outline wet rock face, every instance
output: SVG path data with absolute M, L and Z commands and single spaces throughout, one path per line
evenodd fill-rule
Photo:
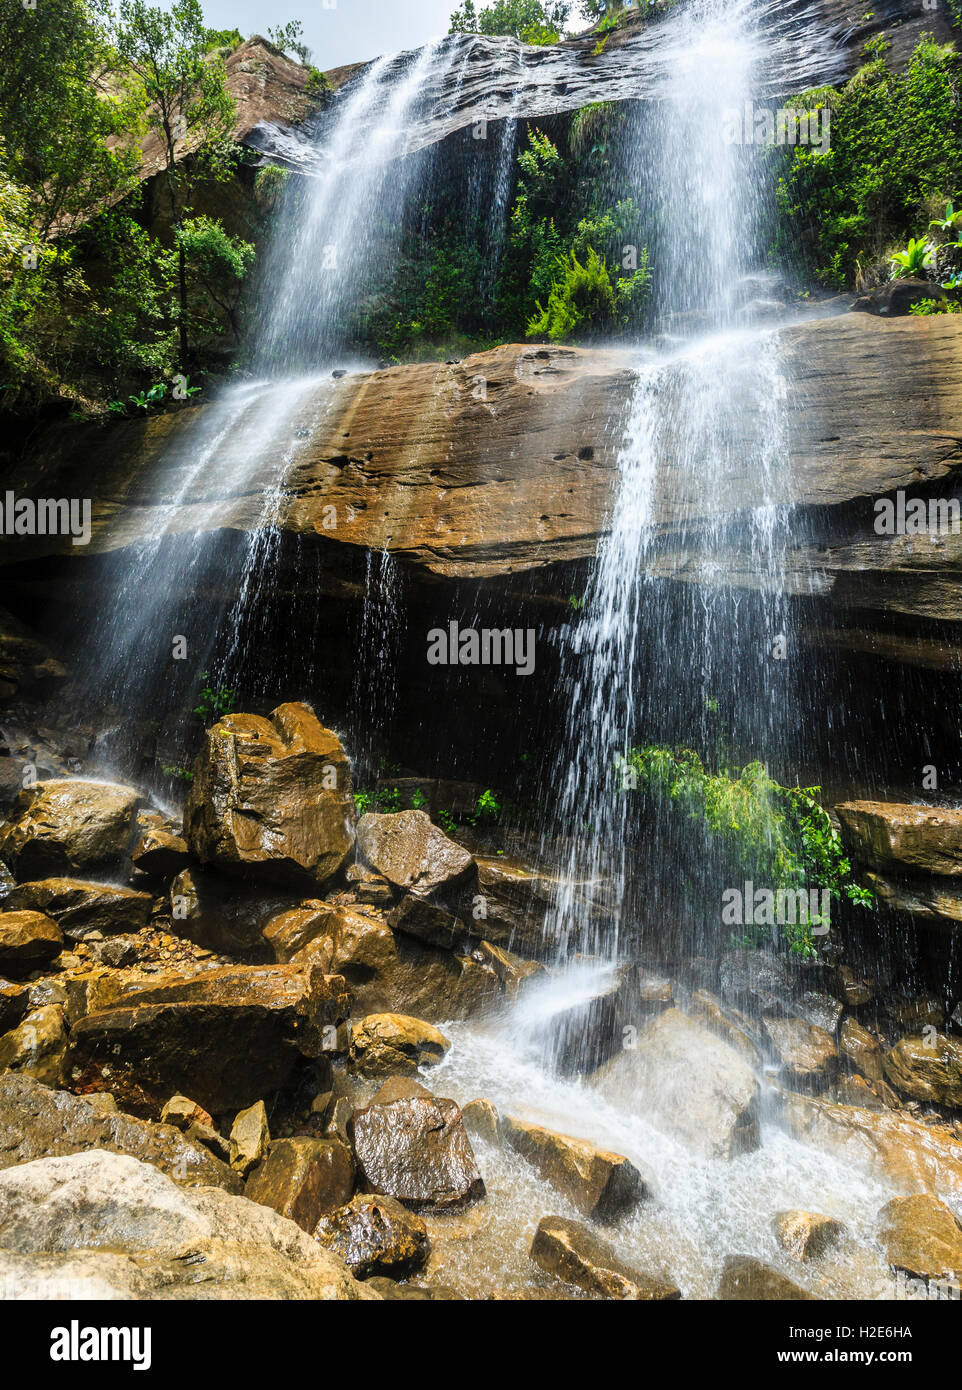
M 840 803 L 836 808 L 848 847 L 856 861 L 881 870 L 897 870 L 955 877 L 962 875 L 962 811 L 948 808 L 866 801 Z
M 838 1242 L 844 1233 L 844 1226 L 836 1220 L 819 1214 L 796 1210 L 777 1212 L 772 1223 L 777 1241 L 792 1257 L 800 1261 L 806 1261 L 820 1257 L 825 1251 Z
M 185 836 L 192 852 L 203 863 L 231 871 L 242 871 L 254 880 L 321 886 L 343 867 L 354 844 L 354 809 L 348 758 L 337 736 L 323 727 L 309 708 L 299 703 L 279 706 L 268 719 L 256 715 L 234 714 L 225 716 L 207 732 L 205 748 L 198 757 L 184 812 Z
M 264 1206 L 210 1187 L 195 1191 L 178 1185 L 152 1165 L 102 1150 L 28 1163 L 0 1174 L 0 1280 L 24 1298 L 61 1298 L 66 1287 L 73 1298 L 196 1299 L 199 1292 L 211 1297 L 330 1300 L 378 1297 L 354 1279 L 343 1262 L 313 1241 L 293 1223 Z
M 368 866 L 396 887 L 419 898 L 460 885 L 474 869 L 474 860 L 468 851 L 450 839 L 419 809 L 389 814 L 370 813 L 362 817 L 357 826 L 357 842 L 359 854 Z
M 320 1221 L 314 1233 L 318 1242 L 342 1258 L 358 1279 L 381 1276 L 402 1280 L 425 1265 L 430 1247 L 426 1225 L 422 1219 L 390 1197 L 358 1194 L 348 1203 Z
M 669 1009 L 653 1021 L 639 1037 L 636 1047 L 625 1050 L 601 1067 L 590 1080 L 615 1104 L 647 1115 L 651 1123 L 704 1157 L 730 1158 L 759 1146 L 758 1106 L 759 1089 L 752 1070 L 740 1055 L 714 1034 L 675 1009 Z
M 867 1168 L 896 1183 L 904 1192 L 937 1192 L 955 1197 L 962 1196 L 962 1139 L 953 1129 L 921 1122 L 889 1110 L 876 1111 L 862 1106 L 832 1103 L 823 1099 L 786 1092 L 778 1095 L 778 1116 L 789 1132 L 799 1139 L 860 1168 Z
M 173 1092 L 189 1093 L 213 1114 L 244 1108 L 292 1082 L 300 1057 L 318 1058 L 325 1049 L 325 1028 L 336 1029 L 347 1017 L 348 1003 L 342 978 L 292 966 L 239 966 L 200 972 L 192 976 L 168 979 L 126 992 L 121 1003 L 79 1019 L 72 1032 L 71 1064 L 86 1087 L 120 1093 L 134 1109 L 160 1104 Z
M 725 1262 L 716 1297 L 724 1301 L 812 1301 L 816 1297 L 795 1284 L 785 1276 L 756 1259 L 745 1256 L 731 1256 Z
M 105 936 L 138 931 L 146 925 L 151 915 L 153 899 L 150 894 L 126 888 L 71 878 L 49 878 L 20 884 L 10 892 L 4 902 L 4 909 L 28 909 L 52 917 L 70 940 L 82 940 L 91 933 L 98 932 Z
M 64 1021 L 64 1009 L 56 1004 L 49 1004 L 32 1009 L 17 1027 L 0 1038 L 0 1072 L 11 1071 L 51 1086 L 58 1086 L 64 1079 L 67 1050 L 67 1037 Z
M 441 1060 L 451 1045 L 439 1030 L 421 1020 L 404 1015 L 387 1013 L 366 1016 L 352 1032 L 350 1059 L 353 1069 L 363 1076 L 377 1077 L 395 1074 L 414 1075 L 421 1066 L 435 1064 Z
M 105 1111 L 95 1103 L 100 1097 L 84 1097 L 52 1089 L 24 1076 L 0 1075 L 0 1169 L 44 1158 L 98 1150 L 124 1155 L 149 1163 L 182 1183 L 218 1187 L 230 1192 L 240 1192 L 240 1181 L 202 1145 L 195 1142 L 172 1125 L 149 1123 L 117 1110 Z
M 251 1200 L 268 1206 L 294 1221 L 308 1233 L 312 1233 L 320 1220 L 347 1201 L 354 1187 L 354 1167 L 349 1150 L 338 1140 L 322 1140 L 305 1137 L 277 1139 L 270 1146 L 266 1157 L 247 1180 L 244 1194 Z
M 677 1287 L 633 1269 L 624 1263 L 587 1227 L 575 1221 L 549 1216 L 540 1222 L 531 1247 L 530 1257 L 542 1270 L 586 1291 L 604 1298 L 646 1301 L 678 1300 L 682 1295 Z
M 7 823 L 0 832 L 0 857 L 20 880 L 73 875 L 88 870 L 116 867 L 129 850 L 139 794 L 133 789 L 124 785 L 56 778 L 22 790 L 15 801 Z
M 454 1209 L 484 1196 L 485 1188 L 456 1102 L 418 1094 L 387 1098 L 355 1111 L 350 1126 L 358 1172 L 358 1186 L 375 1193 L 392 1197 L 411 1209 Z
M 936 1280 L 962 1281 L 962 1226 L 948 1207 L 934 1195 L 919 1195 L 893 1199 L 881 1210 L 880 1217 L 883 1224 L 881 1238 L 889 1264 L 913 1277 Z
M 292 908 L 296 900 L 291 893 L 268 885 L 257 887 L 239 882 L 227 874 L 192 866 L 176 875 L 170 883 L 168 900 L 172 917 L 179 933 L 203 948 L 253 961 L 270 961 L 276 954 L 264 933 L 277 915 Z
M 839 1060 L 836 1045 L 831 1035 L 823 1029 L 802 1019 L 764 1016 L 763 1026 L 781 1063 L 783 1075 L 796 1088 L 820 1090 L 829 1085 L 837 1073 Z
M 930 1034 L 903 1038 L 884 1056 L 882 1063 L 885 1077 L 899 1092 L 914 1099 L 954 1107 L 962 1107 L 962 1039 L 934 1031 Z
M 600 1220 L 612 1220 L 634 1206 L 648 1195 L 648 1185 L 636 1167 L 624 1156 L 600 1148 L 588 1141 L 571 1137 L 510 1117 L 502 1117 L 499 1136 L 536 1169 L 540 1176 L 568 1198 L 574 1206 L 586 1216 Z
M 58 956 L 63 949 L 63 935 L 56 922 L 41 911 L 5 911 L 0 912 L 0 971 L 19 976 L 29 973 Z

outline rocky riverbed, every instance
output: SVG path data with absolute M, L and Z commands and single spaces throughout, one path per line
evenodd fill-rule
M 304 704 L 283 704 L 269 715 L 227 714 L 207 730 L 181 818 L 158 806 L 139 788 L 96 778 L 86 766 L 20 789 L 0 833 L 4 877 L 0 945 L 0 1279 L 7 1296 L 271 1298 L 891 1298 L 958 1286 L 962 1270 L 962 1017 L 950 988 L 911 994 L 897 977 L 880 981 L 843 956 L 810 964 L 764 950 L 554 966 L 542 930 L 555 879 L 516 858 L 459 844 L 420 808 L 355 816 L 349 760 L 338 737 Z M 853 801 L 837 808 L 853 855 L 930 915 L 962 874 L 962 811 Z

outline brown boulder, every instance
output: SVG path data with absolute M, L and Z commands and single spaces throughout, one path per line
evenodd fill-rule
M 266 1108 L 263 1101 L 259 1101 L 238 1113 L 231 1127 L 229 1145 L 229 1161 L 231 1168 L 242 1176 L 246 1176 L 257 1164 L 261 1163 L 267 1154 L 270 1143 L 270 1136 Z
M 20 790 L 6 824 L 0 831 L 0 857 L 21 881 L 61 875 L 67 876 L 91 869 L 101 869 L 117 864 L 128 853 L 140 794 L 132 788 L 118 784 L 68 779 L 54 779 Z
M 854 1069 L 870 1080 L 881 1081 L 883 1075 L 882 1050 L 876 1038 L 852 1017 L 846 1017 L 841 1028 L 839 1044 L 840 1053 Z
M 350 1054 L 351 1065 L 360 1074 L 371 1077 L 385 1076 L 394 1073 L 414 1075 L 421 1066 L 429 1066 L 440 1062 L 451 1045 L 439 1030 L 421 1020 L 404 1015 L 384 1013 L 368 1015 L 353 1029 Z
M 324 884 L 343 867 L 354 844 L 354 807 L 348 758 L 336 734 L 323 727 L 306 704 L 282 704 L 267 718 L 246 714 L 227 714 L 207 732 L 206 747 L 196 761 L 184 813 L 185 838 L 199 861 L 259 879 L 291 884 Z
M 414 1209 L 452 1209 L 483 1197 L 486 1192 L 463 1123 L 460 1109 L 454 1101 L 426 1095 L 401 1095 L 355 1110 L 350 1127 L 358 1169 L 358 1186 L 375 1193 L 389 1196 Z
M 354 1170 L 349 1151 L 339 1140 L 321 1140 L 303 1137 L 273 1140 L 264 1160 L 247 1180 L 244 1193 L 248 1199 L 270 1207 L 311 1234 L 323 1217 L 348 1201 L 354 1186 Z
M 636 1167 L 622 1155 L 601 1149 L 588 1141 L 571 1137 L 505 1115 L 500 1122 L 500 1137 L 533 1166 L 542 1178 L 556 1188 L 585 1216 L 604 1221 L 612 1220 L 648 1196 L 648 1185 Z
M 759 1147 L 759 1089 L 752 1070 L 734 1048 L 674 1008 L 661 1013 L 641 1034 L 634 1048 L 625 1049 L 599 1069 L 589 1082 L 615 1103 L 646 1116 L 653 1125 L 704 1157 L 730 1158 Z
M 67 1036 L 64 1024 L 64 1010 L 55 1003 L 33 1009 L 17 1027 L 0 1038 L 0 1071 L 16 1072 L 51 1086 L 58 1086 L 63 1080 L 67 1048 Z
M 886 1079 L 900 1092 L 918 1100 L 955 1107 L 962 1107 L 962 1039 L 933 1030 L 930 1034 L 903 1038 L 883 1057 L 883 1067 Z
M 922 805 L 900 804 L 871 801 L 852 801 L 839 804 L 836 808 L 848 847 L 856 860 L 876 869 L 907 869 L 911 871 L 946 876 L 962 876 L 962 810 Z
M 30 1007 L 30 988 L 25 984 L 0 978 L 0 1035 L 7 1032 L 21 1022 Z
M 723 1301 L 813 1301 L 815 1296 L 799 1287 L 785 1276 L 756 1259 L 746 1256 L 731 1256 L 725 1261 L 716 1298 Z
M 0 914 L 0 968 L 11 974 L 24 976 L 60 955 L 64 945 L 63 935 L 57 923 L 40 911 L 2 910 Z
M 388 922 L 392 930 L 402 932 L 422 942 L 448 950 L 453 950 L 468 937 L 467 928 L 460 918 L 443 908 L 421 897 L 407 893 L 389 915 Z
M 72 940 L 81 940 L 91 933 L 99 932 L 105 936 L 138 931 L 149 923 L 154 901 L 150 894 L 120 887 L 70 878 L 49 878 L 23 883 L 13 889 L 4 902 L 4 907 L 10 909 L 26 909 L 45 913 L 56 921 L 65 935 Z
M 161 827 L 149 827 L 142 835 L 132 853 L 132 862 L 134 867 L 144 873 L 161 878 L 171 878 L 189 865 L 189 852 L 184 838 Z
M 904 1191 L 935 1192 L 962 1197 L 962 1138 L 951 1129 L 918 1121 L 895 1112 L 834 1103 L 818 1098 L 783 1091 L 775 1096 L 781 1122 L 797 1138 L 840 1159 L 843 1163 L 870 1170 L 899 1185 Z
M 756 1030 L 746 1016 L 732 1006 L 723 1004 L 721 1000 L 707 989 L 699 989 L 692 994 L 690 1005 L 690 1016 L 714 1033 L 740 1054 L 751 1068 L 760 1068 L 763 1061 L 762 1052 L 753 1037 Z
M 796 1260 L 805 1261 L 817 1258 L 840 1239 L 845 1229 L 842 1223 L 823 1215 L 799 1210 L 788 1210 L 776 1213 L 772 1223 L 776 1239 L 781 1247 Z
M 343 975 L 352 991 L 356 1013 L 394 1012 L 448 1019 L 463 1019 L 482 1009 L 502 992 L 500 983 L 492 969 L 468 956 L 460 956 L 400 933 L 395 935 L 376 909 L 342 906 L 331 915 L 329 932 L 318 937 L 296 952 L 293 961 L 318 964 L 322 969 Z
M 500 1139 L 500 1115 L 494 1103 L 485 1098 L 480 1098 L 466 1104 L 461 1110 L 465 1126 L 469 1134 L 488 1143 L 498 1143 Z
M 271 918 L 263 930 L 264 939 L 273 951 L 275 959 L 280 963 L 289 963 L 306 946 L 317 938 L 330 932 L 333 917 L 337 911 L 331 904 L 319 902 L 309 907 L 305 906 L 288 909 Z
M 240 1183 L 228 1167 L 213 1157 L 207 1150 L 170 1125 L 149 1123 L 115 1109 L 107 1110 L 96 1103 L 101 1097 L 82 1097 L 54 1089 L 23 1076 L 0 1075 L 0 1169 L 32 1162 L 40 1158 L 97 1150 L 123 1154 L 150 1163 L 181 1183 L 220 1187 L 229 1192 L 240 1192 Z
M 170 1125 L 186 1133 L 193 1124 L 197 1123 L 213 1128 L 213 1119 L 206 1110 L 188 1097 L 181 1095 L 174 1095 L 163 1106 L 160 1117 L 161 1123 Z
M 531 1259 L 543 1270 L 590 1293 L 609 1299 L 652 1301 L 678 1300 L 681 1296 L 679 1288 L 628 1267 L 585 1225 L 559 1217 L 547 1216 L 540 1222 L 530 1250 Z
M 762 1020 L 764 1029 L 781 1062 L 783 1074 L 790 1083 L 804 1089 L 821 1090 L 834 1079 L 838 1068 L 838 1053 L 833 1037 L 823 1029 L 802 1019 L 765 1015 Z
M 164 978 L 146 985 L 135 981 L 117 1004 L 77 1020 L 72 1036 L 72 1064 L 86 1089 L 108 1089 L 122 1096 L 129 1108 L 150 1110 L 176 1091 L 192 1094 L 211 1114 L 244 1108 L 292 1082 L 300 1057 L 316 1058 L 329 1049 L 326 1030 L 334 1030 L 346 1019 L 348 1004 L 343 979 L 294 966 L 240 966 L 198 972 L 189 976 Z
M 916 1278 L 962 1281 L 962 1225 L 947 1206 L 935 1196 L 926 1194 L 895 1198 L 879 1212 L 883 1224 L 881 1237 L 889 1265 Z
M 430 1248 L 426 1225 L 422 1219 L 389 1196 L 357 1194 L 347 1204 L 320 1221 L 314 1233 L 319 1243 L 339 1256 L 360 1280 L 376 1275 L 400 1280 L 406 1278 L 425 1265 Z
M 359 853 L 367 865 L 393 885 L 416 896 L 423 896 L 461 884 L 474 869 L 474 859 L 468 851 L 450 839 L 421 810 L 411 810 L 388 814 L 368 813 L 357 824 L 357 843 Z

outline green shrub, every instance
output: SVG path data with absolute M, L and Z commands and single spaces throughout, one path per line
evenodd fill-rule
M 672 808 L 682 818 L 702 823 L 711 838 L 721 845 L 734 872 L 774 890 L 814 888 L 831 890 L 834 902 L 842 898 L 863 906 L 873 902 L 872 894 L 852 881 L 850 863 L 830 818 L 817 799 L 819 788 L 786 787 L 772 780 L 761 763 L 753 762 L 740 769 L 709 770 L 693 750 L 648 746 L 632 749 L 622 767 L 623 785 L 626 768 L 634 773 L 638 783 L 657 801 Z M 809 925 L 800 924 L 783 927 L 789 948 L 807 957 L 816 953 Z
M 946 199 L 962 185 L 962 108 L 957 95 L 962 79 L 962 61 L 952 45 L 939 46 L 928 36 L 922 36 L 904 73 L 891 72 L 885 56 L 888 45 L 883 40 L 867 45 L 867 61 L 842 89 L 823 88 L 803 93 L 785 104 L 808 109 L 831 108 L 831 145 L 827 153 L 802 145 L 771 151 L 779 169 L 777 189 L 778 222 L 774 249 L 779 256 L 792 257 L 799 250 L 807 268 L 824 284 L 843 287 L 884 257 L 892 244 L 904 244 L 928 218 L 927 207 L 933 199 Z

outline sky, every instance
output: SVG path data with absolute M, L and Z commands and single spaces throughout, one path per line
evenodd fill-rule
M 201 0 L 208 26 L 212 28 L 238 28 L 245 38 L 295 19 L 300 20 L 304 29 L 303 40 L 312 50 L 312 62 L 322 70 L 353 62 L 368 60 L 385 53 L 417 47 L 433 37 L 448 32 L 450 14 L 458 7 L 459 0 Z

